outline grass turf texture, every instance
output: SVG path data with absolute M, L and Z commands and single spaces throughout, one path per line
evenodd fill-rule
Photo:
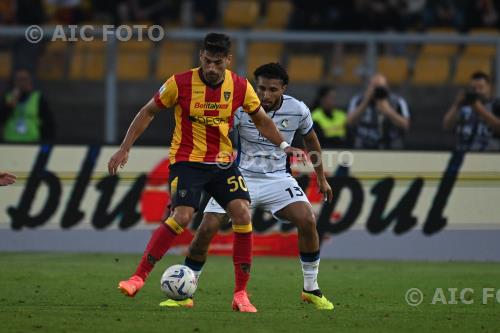
M 159 287 L 159 277 L 167 266 L 182 262 L 182 257 L 167 256 L 157 265 L 144 289 L 133 299 L 127 298 L 116 290 L 118 280 L 128 277 L 133 270 L 140 255 L 106 254 L 19 254 L 1 253 L 0 258 L 0 332 L 259 332 L 360 332 L 426 332 L 430 331 L 473 332 L 495 332 L 500 328 L 500 305 L 493 297 L 486 306 L 482 304 L 482 288 L 500 288 L 500 265 L 492 263 L 448 263 L 321 260 L 319 283 L 323 291 L 335 304 L 335 311 L 317 311 L 310 305 L 302 304 L 299 299 L 302 282 L 302 275 L 298 258 L 255 258 L 250 288 L 253 302 L 260 311 L 256 314 L 235 313 L 231 311 L 233 278 L 231 258 L 225 257 L 210 257 L 205 267 L 195 299 L 195 309 L 159 308 L 158 303 L 164 299 Z M 435 289 L 442 288 L 447 296 L 446 288 L 474 288 L 473 304 L 431 304 Z M 409 307 L 404 299 L 406 290 L 413 287 L 420 288 L 426 297 L 419 307 Z

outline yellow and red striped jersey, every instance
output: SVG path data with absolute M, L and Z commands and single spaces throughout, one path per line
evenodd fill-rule
M 195 68 L 185 72 L 171 76 L 162 86 L 154 97 L 156 104 L 163 109 L 175 106 L 175 127 L 170 152 L 170 164 L 183 161 L 208 163 L 221 162 L 230 162 L 232 158 L 232 145 L 228 135 L 229 131 L 233 124 L 233 117 L 236 110 L 241 106 L 246 113 L 256 112 L 260 106 L 260 102 L 253 88 L 246 78 L 241 77 L 226 69 L 224 81 L 216 87 L 210 87 L 203 82 L 200 76 L 201 68 Z

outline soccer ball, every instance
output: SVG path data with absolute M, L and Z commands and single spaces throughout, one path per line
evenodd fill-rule
M 188 267 L 184 265 L 174 265 L 167 268 L 163 274 L 161 278 L 161 289 L 170 299 L 177 300 L 183 300 L 192 297 L 197 287 L 196 281 L 196 277 L 193 271 Z

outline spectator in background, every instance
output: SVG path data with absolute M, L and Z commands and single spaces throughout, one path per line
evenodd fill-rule
M 445 130 L 455 129 L 457 138 L 456 146 L 456 150 L 463 151 L 500 151 L 500 99 L 492 97 L 490 76 L 482 72 L 476 72 L 471 77 L 470 86 L 466 91 L 462 90 L 458 93 L 454 102 L 444 117 L 443 122 L 443 126 Z
M 82 4 L 82 0 L 45 0 L 48 6 L 53 12 L 53 18 L 57 23 L 62 24 L 76 24 L 80 22 L 83 17 Z
M 136 21 L 150 21 L 154 24 L 161 25 L 173 22 L 179 22 L 181 1 L 171 0 L 129 0 L 129 4 L 131 11 L 131 17 Z
M 463 30 L 464 26 L 465 5 L 467 4 L 467 0 L 433 0 L 427 2 L 427 6 L 424 12 L 424 27 L 452 27 L 458 30 Z
M 355 128 L 354 145 L 355 148 L 369 149 L 399 149 L 403 148 L 403 141 L 405 132 L 407 132 L 410 126 L 410 114 L 406 101 L 401 97 L 390 91 L 385 77 L 381 74 L 375 74 L 371 78 L 368 86 L 364 94 L 360 94 L 353 97 L 349 104 L 347 120 L 347 126 Z
M 493 0 L 476 0 L 474 1 L 469 1 L 468 6 L 466 10 L 466 18 L 467 28 L 487 27 L 500 28 L 500 19 L 499 17 L 500 5 L 497 0 L 495 3 Z
M 54 134 L 52 117 L 47 102 L 40 91 L 34 89 L 31 74 L 26 69 L 21 69 L 14 72 L 13 88 L 3 96 L 0 102 L 0 127 L 4 141 L 13 143 L 49 141 L 53 139 Z
M 312 117 L 318 138 L 323 147 L 327 147 L 344 146 L 346 142 L 346 114 L 344 110 L 335 107 L 336 88 L 332 86 L 324 86 L 319 89 L 314 105 L 312 113 Z
M 193 23 L 194 27 L 199 28 L 205 28 L 215 26 L 217 21 L 218 11 L 218 2 L 215 0 L 193 0 L 193 8 L 194 16 Z

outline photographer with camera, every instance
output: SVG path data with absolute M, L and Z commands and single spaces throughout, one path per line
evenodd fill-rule
M 491 79 L 486 73 L 478 71 L 472 74 L 470 84 L 468 88 L 459 92 L 454 102 L 444 117 L 443 122 L 443 126 L 445 130 L 455 129 L 457 137 L 456 150 L 463 151 L 496 151 L 500 150 L 500 99 L 492 97 L 491 90 Z
M 356 128 L 354 139 L 354 147 L 366 149 L 399 149 L 403 148 L 403 140 L 405 132 L 410 128 L 410 113 L 406 102 L 402 97 L 397 95 L 389 90 L 386 77 L 381 74 L 376 74 L 370 78 L 370 82 L 364 94 L 360 94 L 353 97 L 349 103 L 347 121 L 347 126 Z

